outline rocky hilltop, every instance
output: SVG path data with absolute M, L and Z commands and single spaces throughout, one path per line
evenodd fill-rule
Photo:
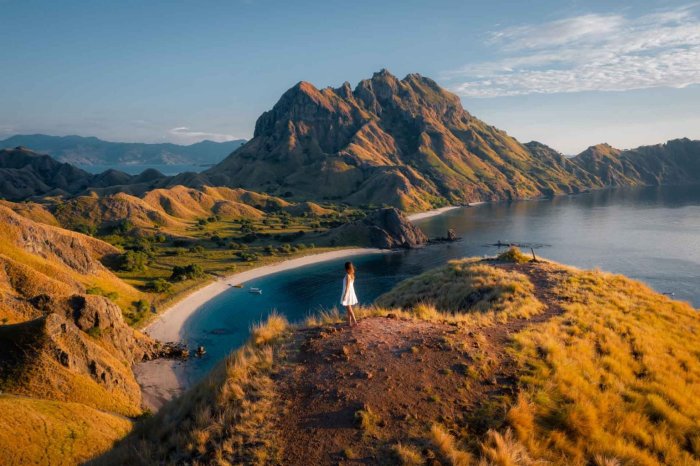
M 697 425 L 700 421 L 700 363 L 697 357 L 700 329 L 697 310 L 657 293 L 637 281 L 598 271 L 585 271 L 542 260 L 534 262 L 515 249 L 496 258 L 457 260 L 398 284 L 371 307 L 357 310 L 360 324 L 349 330 L 339 314 L 328 313 L 291 327 L 279 314 L 252 329 L 251 341 L 220 364 L 206 380 L 136 428 L 127 439 L 95 464 L 249 464 L 322 465 L 352 464 L 455 465 L 688 465 L 700 462 Z
M 616 149 L 607 144 L 600 144 L 589 148 L 571 160 L 580 167 L 601 180 L 604 186 L 623 186 L 677 184 L 690 184 L 700 182 L 700 141 L 695 141 L 685 138 L 670 141 L 666 143 L 627 150 Z

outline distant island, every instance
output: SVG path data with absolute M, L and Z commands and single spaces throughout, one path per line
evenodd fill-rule
M 30 135 L 16 135 L 0 141 L 0 149 L 21 146 L 42 154 L 50 155 L 60 162 L 67 163 L 90 170 L 94 166 L 120 169 L 144 166 L 170 166 L 179 165 L 207 167 L 218 163 L 228 155 L 247 141 L 242 139 L 220 142 L 206 140 L 189 145 L 166 143 L 110 142 L 95 137 L 69 136 L 53 136 L 42 134 L 32 134 Z

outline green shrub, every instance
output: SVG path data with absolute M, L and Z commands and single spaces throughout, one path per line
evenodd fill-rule
M 113 291 L 106 291 L 99 287 L 95 286 L 94 287 L 90 287 L 86 289 L 86 294 L 96 295 L 103 296 L 115 302 L 119 297 L 118 293 Z
M 184 266 L 174 266 L 171 275 L 170 280 L 175 282 L 180 281 L 186 281 L 184 280 L 199 278 L 204 276 L 204 271 L 202 267 L 198 264 L 189 264 Z
M 523 263 L 530 262 L 531 258 L 523 254 L 518 247 L 512 246 L 505 252 L 497 256 L 497 260 L 503 262 Z
M 170 291 L 172 288 L 172 284 L 165 280 L 161 278 L 149 281 L 146 286 L 148 290 L 158 293 L 164 293 Z
M 135 271 L 142 271 L 146 269 L 147 264 L 148 260 L 148 256 L 145 252 L 130 250 L 119 256 L 119 269 L 121 270 L 130 272 Z

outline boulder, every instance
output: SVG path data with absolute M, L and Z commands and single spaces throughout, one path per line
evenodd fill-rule
M 353 245 L 373 247 L 385 249 L 402 248 L 415 248 L 426 244 L 428 240 L 425 234 L 419 228 L 414 225 L 396 208 L 384 208 L 372 212 L 363 219 L 346 224 L 332 230 L 326 235 L 331 245 Z

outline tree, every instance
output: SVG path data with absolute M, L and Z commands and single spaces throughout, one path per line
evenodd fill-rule
M 200 277 L 204 276 L 204 271 L 202 267 L 198 264 L 190 264 L 183 266 L 177 266 L 173 267 L 171 276 L 170 280 L 175 282 L 178 281 L 184 281 L 190 279 L 200 278 Z
M 134 251 L 130 250 L 119 256 L 119 268 L 122 270 L 131 272 L 132 271 L 141 271 L 146 269 L 147 264 L 148 260 L 148 256 L 146 253 L 139 251 Z
M 164 293 L 170 291 L 172 288 L 172 284 L 165 280 L 161 278 L 148 282 L 147 287 L 150 290 L 157 293 Z

